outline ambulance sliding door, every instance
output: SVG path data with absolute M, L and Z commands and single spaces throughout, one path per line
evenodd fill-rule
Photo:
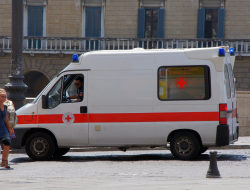
M 46 97 L 47 101 L 47 108 L 42 108 L 42 104 L 40 103 L 39 115 L 38 124 L 40 128 L 46 128 L 50 130 L 55 136 L 57 140 L 59 147 L 67 147 L 87 145 L 88 143 L 88 131 L 87 98 L 87 79 L 88 71 L 79 71 L 78 73 L 72 72 L 63 73 L 58 79 L 55 83 L 53 87 L 45 92 Z M 71 99 L 67 98 L 81 93 L 77 87 L 78 79 L 82 77 L 83 83 L 82 87 L 83 91 L 83 97 L 82 101 L 77 102 L 77 98 Z
M 155 143 L 154 119 L 152 114 L 153 108 L 152 104 L 153 100 L 153 72 L 149 69 L 139 69 L 135 70 L 129 70 L 103 71 L 91 71 L 89 74 L 89 127 L 89 145 L 115 146 L 138 145 L 151 145 Z

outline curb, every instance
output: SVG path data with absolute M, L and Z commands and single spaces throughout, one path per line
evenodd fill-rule
M 88 147 L 86 148 L 71 148 L 69 152 L 94 152 L 111 151 L 122 151 L 115 147 Z M 207 150 L 222 150 L 239 149 L 250 149 L 250 145 L 227 145 L 229 146 L 219 147 L 211 147 Z M 144 147 L 140 147 L 132 148 L 134 147 L 130 148 L 129 147 L 128 151 L 134 151 L 155 150 L 168 150 L 171 148 L 167 147 L 158 147 L 154 148 Z M 10 154 L 26 154 L 26 153 L 25 149 L 10 149 L 9 155 Z M 124 150 L 123 152 L 125 152 Z

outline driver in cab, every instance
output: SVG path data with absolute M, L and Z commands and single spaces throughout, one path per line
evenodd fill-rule
M 75 79 L 75 83 L 77 90 L 78 88 L 78 94 L 76 94 L 72 96 L 68 97 L 68 99 L 78 99 L 75 101 L 79 102 L 83 100 L 83 79 L 82 77 L 78 77 Z

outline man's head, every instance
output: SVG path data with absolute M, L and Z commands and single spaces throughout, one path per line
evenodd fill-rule
M 75 84 L 77 88 L 78 89 L 82 88 L 83 84 L 83 78 L 81 77 L 77 77 L 75 80 Z

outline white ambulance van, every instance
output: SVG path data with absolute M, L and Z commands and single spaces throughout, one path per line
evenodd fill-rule
M 18 123 L 15 128 L 17 138 L 12 140 L 12 148 L 25 148 L 28 156 L 34 160 L 47 160 L 54 156 L 60 156 L 65 154 L 73 147 L 116 147 L 123 150 L 133 147 L 166 147 L 170 142 L 170 150 L 175 158 L 185 160 L 192 159 L 204 152 L 210 147 L 217 147 L 224 146 L 238 139 L 239 130 L 236 118 L 236 97 L 233 70 L 235 58 L 233 48 L 225 47 L 215 47 L 215 48 L 143 50 L 145 49 L 98 51 L 86 53 L 80 56 L 73 55 L 73 61 L 52 80 L 36 98 L 33 102 L 28 104 L 17 110 Z M 75 84 L 78 77 L 83 78 L 82 101 L 77 101 L 68 97 L 79 94 Z

